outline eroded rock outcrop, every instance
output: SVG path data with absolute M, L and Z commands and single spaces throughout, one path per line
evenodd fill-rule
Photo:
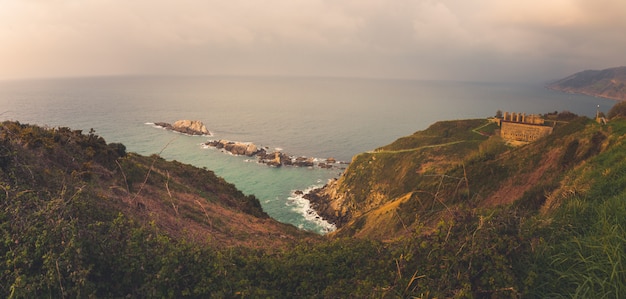
M 168 123 L 162 122 L 156 122 L 155 125 L 162 127 L 166 129 L 186 134 L 193 135 L 211 135 L 210 131 L 206 127 L 201 121 L 193 120 L 177 120 L 173 125 Z

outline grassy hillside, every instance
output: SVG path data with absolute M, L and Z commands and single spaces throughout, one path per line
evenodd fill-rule
M 509 147 L 496 133 L 497 125 L 487 120 L 463 120 L 439 122 L 425 130 L 399 139 L 391 144 L 356 156 L 342 177 L 318 192 L 314 201 L 322 213 L 342 226 L 334 235 L 340 236 L 351 236 L 389 240 L 409 234 L 417 227 L 424 225 L 431 227 L 440 219 L 450 216 L 454 211 L 514 204 L 529 210 L 539 209 L 545 200 L 545 196 L 557 188 L 563 177 L 563 172 L 600 153 L 608 133 L 601 127 L 590 120 L 564 113 L 550 116 L 555 122 L 554 133 L 549 137 L 521 147 Z
M 9 298 L 34 297 L 98 297 L 295 298 L 544 298 L 548 297 L 611 298 L 626 296 L 626 250 L 623 245 L 626 238 L 626 120 L 616 116 L 605 126 L 563 112 L 552 135 L 527 146 L 508 147 L 493 134 L 495 126 L 483 120 L 439 122 L 426 129 L 369 153 L 358 155 L 343 176 L 329 189 L 342 197 L 343 227 L 330 237 L 316 236 L 268 219 L 253 196 L 246 196 L 211 172 L 176 162 L 126 153 L 122 144 L 107 144 L 92 132 L 85 134 L 65 128 L 48 129 L 4 121 L 0 129 L 0 296 Z

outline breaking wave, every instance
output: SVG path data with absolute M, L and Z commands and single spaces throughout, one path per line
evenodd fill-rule
M 336 230 L 337 228 L 335 225 L 327 221 L 320 216 L 316 211 L 312 209 L 310 205 L 310 201 L 304 198 L 304 195 L 310 192 L 315 189 L 322 187 L 322 185 L 316 185 L 308 188 L 304 190 L 302 194 L 296 194 L 296 191 L 293 191 L 291 195 L 288 199 L 287 205 L 292 207 L 292 209 L 302 215 L 306 220 L 315 224 L 321 229 L 320 234 L 326 234 Z

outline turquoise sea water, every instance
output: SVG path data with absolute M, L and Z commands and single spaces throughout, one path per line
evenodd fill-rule
M 256 195 L 272 217 L 305 229 L 322 233 L 333 229 L 332 225 L 318 218 L 308 207 L 308 203 L 293 192 L 323 185 L 330 179 L 339 175 L 342 170 L 292 167 L 270 168 L 247 157 L 234 156 L 200 146 L 208 139 L 224 139 L 253 143 L 271 148 L 280 148 L 288 154 L 324 159 L 330 157 L 349 162 L 353 155 L 387 144 L 398 138 L 423 129 L 438 120 L 490 117 L 498 110 L 529 113 L 542 113 L 567 110 L 581 115 L 594 116 L 598 105 L 605 113 L 615 102 L 610 100 L 547 90 L 540 84 L 478 83 L 429 81 L 321 78 L 195 77 L 99 77 L 95 78 L 80 78 L 0 81 L 0 119 L 57 127 L 62 126 L 88 131 L 91 127 L 109 142 L 123 142 L 129 151 L 147 155 L 161 152 L 164 158 L 208 168 L 235 185 L 245 193 Z M 202 120 L 215 136 L 209 138 L 188 136 L 155 128 L 151 123 L 160 121 L 172 123 L 180 119 Z

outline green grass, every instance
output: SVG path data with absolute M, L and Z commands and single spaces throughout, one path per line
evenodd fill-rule
M 376 150 L 389 151 L 394 151 L 421 148 L 427 146 L 446 144 L 460 141 L 483 140 L 488 138 L 472 131 L 472 129 L 488 124 L 486 119 L 474 119 L 472 120 L 466 120 L 446 121 L 438 122 L 432 125 L 424 131 L 419 131 L 409 136 L 400 138 L 392 143 Z M 481 131 L 487 130 L 484 127 Z
M 613 197 L 604 201 L 596 201 L 588 199 L 573 199 L 564 206 L 559 212 L 552 227 L 556 233 L 553 244 L 549 239 L 539 248 L 535 263 L 542 271 L 532 293 L 542 297 L 593 298 L 618 298 L 626 295 L 626 197 L 622 195 Z
M 626 162 L 625 145 L 620 135 L 612 134 L 607 142 L 611 146 L 601 152 L 589 145 L 591 152 L 599 151 L 598 155 L 585 161 L 584 166 L 572 170 L 566 174 L 570 179 L 571 188 L 581 191 L 563 198 L 561 206 L 553 213 L 546 215 L 551 223 L 535 233 L 543 238 L 533 256 L 534 260 L 528 268 L 527 276 L 532 283 L 528 284 L 530 294 L 537 297 L 566 298 L 618 298 L 626 296 Z M 615 121 L 610 125 L 612 129 L 625 127 L 624 121 Z M 589 133 L 591 140 L 598 142 L 605 142 L 598 134 Z M 577 184 L 585 183 L 589 188 Z

